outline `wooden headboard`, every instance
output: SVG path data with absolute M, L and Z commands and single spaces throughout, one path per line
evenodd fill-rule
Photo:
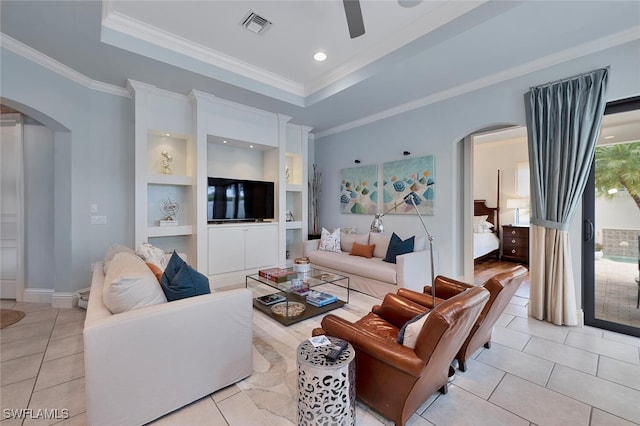
M 499 219 L 499 207 L 490 207 L 486 205 L 486 200 L 474 200 L 474 216 L 488 215 L 487 221 L 494 225 L 494 232 L 498 233 L 500 228 Z
M 497 169 L 497 184 L 496 203 L 496 207 L 490 207 L 486 205 L 486 200 L 474 200 L 474 216 L 478 216 L 487 215 L 488 217 L 487 221 L 494 225 L 494 233 L 499 234 L 500 230 L 499 215 L 500 217 L 500 185 L 501 171 Z

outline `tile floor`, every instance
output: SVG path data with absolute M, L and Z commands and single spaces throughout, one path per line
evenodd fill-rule
M 595 274 L 596 318 L 622 324 L 640 327 L 640 309 L 637 308 L 638 286 L 635 281 L 639 273 L 637 263 L 628 263 L 615 261 L 604 258 L 595 260 Z
M 577 328 L 561 327 L 527 318 L 528 286 L 525 282 L 495 327 L 492 349 L 481 349 L 470 362 L 466 374 L 458 371 L 447 395 L 434 394 L 410 419 L 409 425 L 587 425 L 600 426 L 640 424 L 640 339 L 589 327 Z M 86 425 L 85 408 L 82 333 L 84 311 L 77 309 L 53 309 L 48 305 L 18 303 L 2 301 L 2 307 L 20 309 L 28 313 L 24 319 L 0 332 L 2 426 L 54 423 L 65 425 Z M 294 425 L 296 413 L 296 377 L 295 348 L 319 324 L 320 318 L 313 318 L 289 327 L 283 327 L 259 312 L 254 312 L 254 374 L 247 379 L 219 391 L 155 421 L 152 425 Z M 48 422 L 5 419 L 5 408 L 67 408 L 70 418 Z M 352 291 L 350 304 L 334 313 L 351 320 L 361 317 L 378 300 Z M 358 401 L 357 425 L 391 425 L 387 421 Z

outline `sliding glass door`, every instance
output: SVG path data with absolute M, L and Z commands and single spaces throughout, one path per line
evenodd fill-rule
M 640 274 L 640 97 L 608 104 L 604 117 L 589 181 L 583 197 L 583 216 L 584 220 L 583 239 L 583 298 L 586 324 L 631 335 L 640 336 L 640 285 L 638 281 Z

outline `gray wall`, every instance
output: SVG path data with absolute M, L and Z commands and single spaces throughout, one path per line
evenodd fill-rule
M 425 217 L 425 221 L 434 238 L 439 260 L 436 272 L 452 276 L 462 276 L 461 264 L 458 259 L 463 241 L 459 226 L 462 209 L 460 198 L 460 180 L 462 175 L 459 142 L 464 137 L 479 130 L 501 124 L 526 125 L 523 97 L 530 87 L 610 65 L 610 77 L 607 98 L 611 100 L 640 94 L 640 42 L 633 42 L 622 45 L 453 98 L 364 126 L 321 138 L 315 138 L 315 160 L 323 174 L 322 200 L 320 217 L 322 227 L 354 226 L 361 232 L 368 230 L 372 216 L 342 214 L 338 211 L 340 169 L 355 166 L 354 159 L 361 159 L 361 165 L 377 164 L 381 166 L 384 162 L 402 159 L 402 151 L 407 150 L 414 156 L 435 155 L 435 169 L 436 191 L 434 216 Z M 414 234 L 424 234 L 417 216 L 388 216 L 383 219 L 388 232 L 394 231 L 404 238 Z M 580 261 L 579 226 L 574 226 L 571 231 L 571 241 L 574 246 L 574 270 L 577 286 L 581 287 Z M 573 222 L 579 224 L 580 217 Z M 578 287 L 578 301 L 581 293 Z
M 54 227 L 55 223 L 54 214 L 54 135 L 52 131 L 43 125 L 32 123 L 27 119 L 23 128 L 24 182 L 24 193 L 25 251 L 25 287 L 31 288 L 52 289 L 53 283 L 51 271 L 54 271 Z
M 0 92 L 4 103 L 17 109 L 44 124 L 53 132 L 54 151 L 52 156 L 54 189 L 53 212 L 53 250 L 48 253 L 53 262 L 52 285 L 47 286 L 58 292 L 70 292 L 90 286 L 90 264 L 102 258 L 107 247 L 114 241 L 132 246 L 134 217 L 133 200 L 134 158 L 133 103 L 131 99 L 92 90 L 71 81 L 3 48 Z M 90 207 L 91 203 L 98 203 L 99 214 L 107 216 L 107 225 L 90 225 Z M 29 244 L 38 244 L 37 235 L 30 234 Z M 51 244 L 49 234 L 41 241 L 45 246 Z

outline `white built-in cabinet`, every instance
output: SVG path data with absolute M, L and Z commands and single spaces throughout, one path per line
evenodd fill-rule
M 303 256 L 303 242 L 307 239 L 308 227 L 308 187 L 307 182 L 308 168 L 307 164 L 308 142 L 310 128 L 302 126 L 287 125 L 286 141 L 285 164 L 286 198 L 285 202 L 286 240 L 286 266 L 292 266 L 295 258 Z
M 212 95 L 194 90 L 187 96 L 169 92 L 141 82 L 129 81 L 129 89 L 134 99 L 135 111 L 135 245 L 148 242 L 169 251 L 176 250 L 187 253 L 190 264 L 209 277 L 215 288 L 244 283 L 244 276 L 265 267 L 290 266 L 294 258 L 302 255 L 303 242 L 307 236 L 307 154 L 310 128 L 289 123 L 290 117 L 260 110 L 220 99 Z M 275 219 L 265 223 L 243 223 L 207 224 L 207 180 L 209 176 L 271 181 L 275 183 Z M 162 205 L 168 201 L 176 202 L 180 207 L 176 215 L 178 226 L 159 226 L 163 218 Z M 164 150 L 171 156 L 170 173 L 165 173 L 162 163 Z
M 228 224 L 210 225 L 208 231 L 208 275 L 225 274 L 232 272 L 250 270 L 275 265 L 277 260 L 277 236 L 278 224 L 274 223 L 239 224 Z
M 173 93 L 159 90 L 153 86 L 130 80 L 128 85 L 135 102 L 135 247 L 144 242 L 148 242 L 169 252 L 174 250 L 187 253 L 190 259 L 195 254 L 196 248 L 195 228 L 196 220 L 195 209 L 197 192 L 196 169 L 196 155 L 197 145 L 192 135 L 190 106 L 187 98 Z M 169 203 L 174 203 L 180 207 L 175 215 L 174 226 L 160 226 L 160 221 L 167 219 L 162 207 Z M 169 154 L 168 169 L 163 167 L 162 160 L 166 160 L 163 153 Z

